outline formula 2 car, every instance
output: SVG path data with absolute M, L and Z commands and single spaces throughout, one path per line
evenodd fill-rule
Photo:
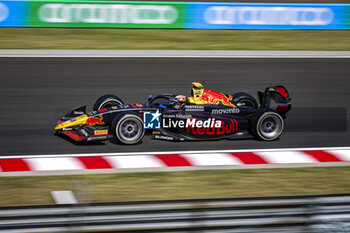
M 96 142 L 107 140 L 110 134 L 114 136 L 116 140 L 122 144 L 135 144 L 141 141 L 147 130 L 152 131 L 153 138 L 174 141 L 199 140 L 214 140 L 226 138 L 228 139 L 254 137 L 259 140 L 271 141 L 277 139 L 282 134 L 284 127 L 284 120 L 287 113 L 291 108 L 291 98 L 286 88 L 282 86 L 271 86 L 262 91 L 258 92 L 259 103 L 249 94 L 242 92 L 229 95 L 206 89 L 199 83 L 194 81 L 190 97 L 171 94 L 161 94 L 154 97 L 150 95 L 146 103 L 125 104 L 117 95 L 104 95 L 96 100 L 92 112 L 86 113 L 86 106 L 79 107 L 69 112 L 59 120 L 55 130 L 56 134 L 64 135 L 77 142 Z

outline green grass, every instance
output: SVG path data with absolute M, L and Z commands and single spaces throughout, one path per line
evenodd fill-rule
M 0 206 L 43 204 L 53 204 L 50 192 L 56 190 L 75 190 L 78 184 L 78 190 L 82 190 L 80 184 L 88 184 L 89 190 L 89 201 L 96 202 L 151 200 L 178 199 L 207 198 L 234 197 L 262 196 L 289 195 L 350 192 L 350 167 L 326 167 L 322 168 L 299 168 L 277 169 L 231 170 L 201 171 L 149 173 L 133 173 L 86 175 L 64 176 L 32 177 L 0 177 Z
M 330 31 L 296 30 L 292 31 L 288 30 L 186 30 L 174 29 L 170 30 L 136 29 L 108 29 L 46 28 L 0 28 L 0 49 L 157 49 L 210 50 L 350 50 L 350 31 Z

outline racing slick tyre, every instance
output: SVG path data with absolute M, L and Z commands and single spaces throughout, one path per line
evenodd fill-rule
M 249 108 L 258 109 L 258 104 L 254 97 L 253 97 L 247 93 L 243 92 L 239 92 L 232 95 L 233 96 L 233 100 L 239 108 L 240 107 Z
M 268 109 L 261 109 L 263 110 L 257 112 L 257 114 L 252 117 L 251 122 L 251 127 L 253 135 L 260 140 L 269 141 L 277 140 L 282 133 L 284 128 L 284 121 L 282 117 L 276 112 L 272 111 Z
M 135 114 L 125 114 L 117 116 L 113 119 L 111 126 L 111 129 L 114 136 L 117 141 L 123 144 L 129 144 L 129 145 L 138 143 L 143 137 L 145 133 L 145 128 L 144 130 L 143 122 L 141 118 Z
M 94 104 L 93 109 L 94 111 L 108 107 L 121 105 L 125 104 L 123 102 L 118 96 L 109 94 L 108 95 L 104 95 L 98 98 Z

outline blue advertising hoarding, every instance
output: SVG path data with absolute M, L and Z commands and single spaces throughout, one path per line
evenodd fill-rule
M 238 3 L 182 2 L 162 2 L 162 4 L 181 4 L 181 14 L 176 14 L 177 20 L 182 23 L 177 24 L 175 28 L 194 29 L 270 29 L 274 30 L 285 29 L 338 30 L 350 29 L 350 4 L 298 4 L 268 3 Z M 45 1 L 37 0 L 20 1 L 12 0 L 0 0 L 0 27 L 33 27 L 44 26 L 31 20 L 42 13 L 37 6 L 45 3 Z M 69 16 L 69 13 L 76 13 L 72 7 L 75 4 L 81 5 L 82 1 L 78 1 L 64 0 L 65 9 L 56 9 L 60 15 Z M 126 15 L 118 7 L 110 17 L 117 19 Z M 95 9 L 96 5 L 96 1 L 84 0 L 85 8 Z M 86 9 L 83 11 L 78 11 L 96 18 L 104 16 L 97 13 L 89 13 Z M 90 24 L 79 25 L 79 27 L 106 27 L 106 25 L 94 25 Z M 67 24 L 63 23 L 60 25 L 43 25 L 46 27 L 67 27 Z M 111 5 L 121 4 L 124 2 L 118 1 L 107 1 Z M 136 14 L 135 11 L 130 11 L 137 19 L 145 16 Z M 151 4 L 156 5 L 155 2 L 140 2 L 143 4 Z M 160 28 L 155 25 L 150 24 L 148 28 Z M 165 25 L 161 28 L 174 28 L 174 26 Z M 154 13 L 147 15 L 147 17 L 154 17 Z M 124 25 L 125 28 L 131 28 L 129 25 Z M 110 25 L 107 27 L 119 27 L 117 26 Z M 132 28 L 139 28 L 135 24 Z M 158 16 L 165 16 L 160 14 L 158 11 Z M 101 7 L 101 12 L 105 8 Z
M 347 4 L 280 4 L 236 3 L 189 3 L 187 6 L 187 16 L 185 28 L 196 29 L 312 29 L 325 30 L 348 29 L 347 21 L 349 17 L 347 10 Z
M 16 27 L 27 26 L 28 22 L 28 2 L 24 1 L 0 1 L 0 27 Z

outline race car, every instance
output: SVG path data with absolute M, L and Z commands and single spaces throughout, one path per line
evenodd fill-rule
M 278 139 L 284 130 L 284 121 L 287 113 L 291 108 L 291 99 L 287 89 L 280 85 L 267 87 L 264 91 L 258 91 L 259 104 L 251 95 L 244 92 L 239 92 L 232 95 L 225 94 L 204 88 L 201 83 L 193 82 L 190 96 L 170 94 L 160 94 L 154 97 L 150 94 L 146 103 L 125 104 L 117 95 L 104 95 L 97 99 L 93 106 L 93 112 L 86 113 L 86 106 L 74 109 L 61 118 L 55 128 L 55 134 L 64 135 L 76 142 L 98 142 L 107 140 L 110 134 L 121 144 L 135 144 L 140 142 L 147 131 L 151 132 L 156 139 L 175 141 L 228 139 L 241 138 L 255 138 L 259 140 L 270 141 Z

